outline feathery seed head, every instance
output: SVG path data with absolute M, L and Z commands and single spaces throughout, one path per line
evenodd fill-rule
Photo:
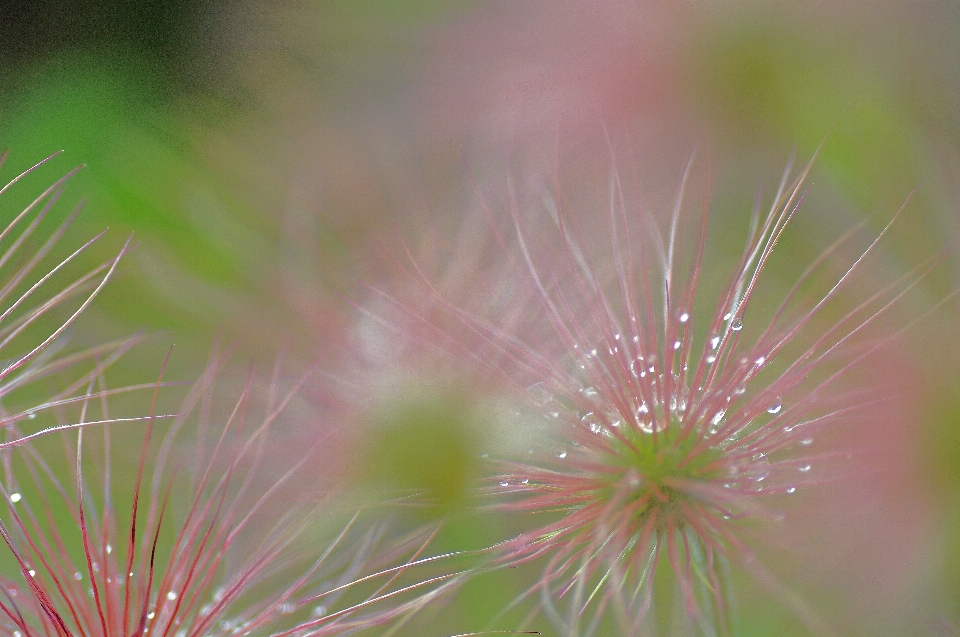
M 552 515 L 554 520 L 521 533 L 501 547 L 500 563 L 515 565 L 542 557 L 548 561 L 537 586 L 545 613 L 572 634 L 594 634 L 609 609 L 627 635 L 665 630 L 663 614 L 650 611 L 672 597 L 698 632 L 710 635 L 731 633 L 729 565 L 739 564 L 809 625 L 821 630 L 822 622 L 757 560 L 751 544 L 765 524 L 781 520 L 780 510 L 798 489 L 825 479 L 828 465 L 842 464 L 853 450 L 825 448 L 819 436 L 890 396 L 875 386 L 840 382 L 893 337 L 875 332 L 878 321 L 937 260 L 933 259 L 911 273 L 876 286 L 865 270 L 885 229 L 844 261 L 840 276 L 817 288 L 863 228 L 852 228 L 821 254 L 775 307 L 752 307 L 764 269 L 801 201 L 808 165 L 797 178 L 786 172 L 767 215 L 755 209 L 746 247 L 725 285 L 716 284 L 716 267 L 704 264 L 707 236 L 707 201 L 689 241 L 684 232 L 692 159 L 667 224 L 628 199 L 615 168 L 609 182 L 607 213 L 581 217 L 560 187 L 534 189 L 536 202 L 527 207 L 509 181 L 506 196 L 510 228 L 501 228 L 485 205 L 497 247 L 476 252 L 497 255 L 489 266 L 505 273 L 512 286 L 492 285 L 467 266 L 473 302 L 486 303 L 487 309 L 466 308 L 443 296 L 447 288 L 428 283 L 439 305 L 469 331 L 453 351 L 525 389 L 530 411 L 547 421 L 556 445 L 547 453 L 532 451 L 522 460 L 504 460 L 488 491 L 502 498 L 505 510 Z M 425 327 L 448 344 L 455 328 L 432 325 L 424 318 Z M 851 305 L 840 295 L 857 287 L 871 290 Z M 662 590 L 660 573 L 670 573 L 679 595 Z M 583 624 L 587 608 L 594 608 L 595 618 Z M 556 607 L 562 599 L 571 607 L 568 614 Z M 597 241 L 606 228 L 613 240 Z
M 283 467 L 270 466 L 272 436 L 305 378 L 283 393 L 276 378 L 263 398 L 254 393 L 255 381 L 251 376 L 232 409 L 223 415 L 216 376 L 224 361 L 217 357 L 171 417 L 154 414 L 162 383 L 139 389 L 157 389 L 145 429 L 87 428 L 90 423 L 107 419 L 109 391 L 91 391 L 104 381 L 101 366 L 86 386 L 86 399 L 71 405 L 79 414 L 77 432 L 69 429 L 9 448 L 0 459 L 5 470 L 1 490 L 8 505 L 0 533 L 21 575 L 0 577 L 0 630 L 13 636 L 72 635 L 198 637 L 202 635 L 269 635 L 289 637 L 354 634 L 409 616 L 449 588 L 459 575 L 450 571 L 419 577 L 436 560 L 422 557 L 432 536 L 425 530 L 397 540 L 379 523 L 362 530 L 359 513 L 328 544 L 317 543 L 315 527 L 335 516 L 334 493 L 318 496 L 307 471 L 317 449 L 287 450 Z M 57 441 L 67 450 L 65 461 L 55 461 Z M 11 437 L 23 438 L 16 423 L 7 423 Z M 122 453 L 140 444 L 139 460 Z M 130 476 L 126 481 L 111 473 L 115 466 Z

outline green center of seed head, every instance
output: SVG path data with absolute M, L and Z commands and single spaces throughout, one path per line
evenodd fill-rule
M 656 406 L 651 415 L 656 427 L 656 432 L 630 427 L 622 427 L 625 442 L 616 438 L 613 442 L 613 464 L 622 470 L 611 475 L 610 496 L 624 498 L 624 505 L 629 506 L 641 500 L 647 501 L 635 514 L 641 524 L 656 510 L 658 528 L 672 519 L 678 526 L 683 524 L 681 502 L 693 500 L 696 496 L 682 489 L 682 482 L 708 481 L 716 477 L 717 470 L 710 467 L 722 452 L 714 448 L 697 448 L 698 437 L 694 435 L 681 435 L 681 421 L 676 413 L 671 413 L 668 419 L 661 406 Z

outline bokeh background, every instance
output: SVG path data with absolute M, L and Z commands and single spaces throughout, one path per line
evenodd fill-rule
M 0 143 L 12 151 L 3 171 L 9 177 L 60 148 L 67 153 L 1 202 L 6 216 L 42 186 L 80 162 L 87 166 L 70 184 L 67 199 L 88 201 L 75 230 L 83 237 L 110 226 L 102 259 L 132 231 L 139 244 L 78 330 L 90 341 L 144 329 L 176 344 L 179 375 L 197 371 L 215 337 L 234 344 L 242 357 L 269 362 L 284 347 L 304 364 L 319 359 L 333 374 L 346 375 L 356 314 L 347 299 L 363 298 L 357 284 L 391 277 L 379 255 L 398 233 L 408 238 L 456 228 L 479 173 L 506 171 L 510 156 L 559 143 L 568 155 L 593 152 L 605 129 L 629 141 L 657 197 L 668 203 L 692 149 L 711 157 L 717 218 L 744 219 L 759 185 L 774 183 L 793 152 L 804 163 L 821 147 L 805 217 L 795 227 L 822 242 L 858 219 L 877 232 L 906 200 L 909 206 L 886 240 L 887 257 L 904 268 L 943 253 L 945 265 L 922 282 L 914 300 L 918 317 L 960 284 L 960 21 L 960 3 L 948 0 L 924 2 L 548 2 L 501 0 L 202 1 L 32 0 L 0 8 Z M 883 528 L 863 550 L 897 566 L 856 580 L 857 603 L 824 602 L 825 611 L 851 634 L 933 634 L 941 623 L 960 625 L 960 308 L 947 302 L 904 336 L 903 386 L 911 397 L 909 439 L 902 442 L 903 479 L 888 483 L 876 509 L 853 523 Z M 487 526 L 455 520 L 477 475 L 484 444 L 460 389 L 417 390 L 397 399 L 396 383 L 372 398 L 371 433 L 357 433 L 359 470 L 343 472 L 347 479 L 439 490 L 452 522 L 439 548 L 496 543 L 508 529 L 492 516 Z M 478 579 L 445 611 L 432 615 L 410 633 L 478 630 L 523 585 L 520 573 Z M 770 608 L 745 603 L 744 635 L 786 634 L 799 628 Z M 157 357 L 140 356 L 123 363 L 131 379 L 156 371 Z M 742 222 L 713 235 L 735 255 L 742 245 Z M 770 265 L 786 281 L 806 257 Z M 424 471 L 424 460 L 443 459 L 442 470 Z M 585 180 L 604 173 L 601 165 L 582 169 Z M 909 593 L 886 608 L 893 590 Z

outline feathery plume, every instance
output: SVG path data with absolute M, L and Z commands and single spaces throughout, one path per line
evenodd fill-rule
M 106 230 L 95 236 L 58 262 L 48 265 L 48 258 L 83 207 L 78 204 L 44 241 L 37 238 L 45 220 L 61 197 L 66 184 L 83 166 L 70 171 L 52 184 L 12 217 L 0 231 L 0 355 L 4 360 L 0 370 L 0 403 L 12 405 L 17 393 L 42 380 L 91 363 L 94 369 L 22 412 L 9 413 L 6 408 L 0 408 L 3 425 L 35 419 L 37 415 L 83 399 L 83 389 L 96 374 L 95 370 L 107 368 L 138 341 L 138 337 L 117 340 L 69 353 L 64 353 L 66 332 L 101 291 L 130 247 L 129 237 L 118 254 L 57 289 L 58 280 L 68 275 L 69 267 L 105 235 Z M 22 433 L 20 438 L 9 437 L 0 444 L 0 448 L 7 448 L 58 429 L 78 428 L 79 423 L 61 423 L 50 429 Z M 0 204 L 6 200 L 5 194 L 20 181 L 58 156 L 58 151 L 12 179 L 0 189 Z M 8 153 L 4 150 L 0 155 L 0 168 L 5 163 Z M 67 319 L 59 318 L 64 309 L 68 312 Z M 43 296 L 50 287 L 56 291 Z
M 306 378 L 284 393 L 277 370 L 264 398 L 251 375 L 221 427 L 216 427 L 219 400 L 215 380 L 223 361 L 215 357 L 202 378 L 193 386 L 163 432 L 154 412 L 163 400 L 161 380 L 156 383 L 150 412 L 142 431 L 127 426 L 60 432 L 4 450 L 2 491 L 8 508 L 0 533 L 18 567 L 19 577 L 0 576 L 0 627 L 14 637 L 89 635 L 119 636 L 280 635 L 294 637 L 353 634 L 408 617 L 443 593 L 460 574 L 447 572 L 411 579 L 410 572 L 429 568 L 448 556 L 424 557 L 432 533 L 421 531 L 396 540 L 379 523 L 359 532 L 361 514 L 352 516 L 332 541 L 318 551 L 310 531 L 335 509 L 332 494 L 320 498 L 310 486 L 310 464 L 316 461 L 315 449 L 283 452 L 284 464 L 278 463 L 274 432 Z M 109 391 L 93 389 L 105 383 L 102 373 L 92 378 L 85 389 L 87 399 L 73 405 L 80 423 L 110 419 Z M 59 444 L 66 461 L 51 460 Z M 139 436 L 140 454 L 123 453 L 135 447 Z M 121 481 L 113 472 L 119 468 L 129 479 Z M 21 436 L 15 424 L 9 424 L 10 435 Z
M 456 317 L 455 327 L 420 308 L 386 297 L 431 340 L 453 351 L 459 364 L 490 370 L 526 394 L 527 411 L 544 418 L 556 446 L 519 460 L 504 460 L 488 491 L 501 499 L 501 510 L 528 513 L 529 528 L 498 548 L 499 564 L 515 566 L 543 558 L 542 577 L 526 594 L 539 594 L 542 611 L 567 635 L 593 635 L 614 621 L 623 634 L 672 634 L 677 622 L 702 635 L 734 634 L 731 566 L 745 570 L 816 633 L 829 634 L 828 625 L 763 564 L 755 550 L 758 541 L 775 539 L 781 511 L 797 491 L 849 470 L 854 450 L 813 443 L 881 406 L 894 395 L 873 381 L 848 382 L 897 332 L 877 332 L 879 321 L 938 260 L 936 256 L 909 273 L 875 286 L 866 269 L 889 225 L 855 252 L 824 289 L 823 278 L 864 230 L 862 224 L 847 231 L 809 265 L 776 307 L 757 305 L 761 275 L 804 197 L 803 185 L 811 166 L 793 178 L 788 167 L 768 213 L 755 206 L 746 247 L 726 284 L 719 283 L 717 268 L 705 263 L 708 205 L 705 201 L 690 242 L 684 231 L 692 157 L 667 224 L 632 203 L 615 167 L 611 172 L 604 216 L 578 217 L 560 186 L 531 188 L 533 203 L 520 199 L 511 179 L 504 197 L 510 216 L 505 230 L 484 203 L 494 246 L 477 247 L 475 227 L 467 239 L 486 264 L 454 264 L 450 280 L 436 283 L 421 275 L 443 315 Z M 462 274 L 475 292 L 465 304 L 446 296 L 450 282 Z M 852 306 L 844 296 L 868 285 L 874 286 Z M 503 272 L 491 282 L 480 273 L 486 266 Z M 606 224 L 613 238 L 597 241 L 596 234 Z M 719 287 L 709 301 L 701 288 Z

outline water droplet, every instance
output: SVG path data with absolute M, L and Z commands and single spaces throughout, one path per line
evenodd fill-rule
M 278 612 L 282 614 L 289 614 L 293 613 L 296 609 L 295 604 L 288 602 L 280 604 L 277 608 Z
M 74 573 L 74 578 L 77 582 L 78 581 L 82 580 L 82 575 L 79 571 Z
M 791 494 L 795 492 L 797 488 L 793 487 L 788 487 L 786 490 L 786 492 Z
M 592 349 L 590 352 L 590 357 L 596 357 L 598 352 L 597 349 Z
M 813 438 L 808 438 L 800 441 L 800 444 L 805 446 L 809 446 L 810 445 L 814 442 Z
M 738 395 L 736 396 L 743 395 L 746 391 L 746 386 L 744 385 L 740 385 L 734 389 L 734 395 Z
M 651 434 L 655 431 L 659 431 L 659 428 L 654 418 L 649 421 L 640 419 L 639 419 L 637 423 L 640 430 L 647 434 Z
M 743 327 L 743 323 L 740 317 L 736 317 L 731 323 L 730 326 L 733 331 L 740 331 Z
M 724 321 L 729 321 L 732 315 L 729 312 L 725 314 L 723 318 Z
M 31 420 L 36 418 L 36 414 L 35 413 L 32 413 L 28 414 L 28 419 L 32 419 Z
M 543 406 L 547 404 L 553 397 L 542 382 L 537 382 L 527 388 L 527 391 L 536 405 Z
M 105 548 L 107 554 L 111 554 L 112 552 L 112 545 L 108 543 Z
M 177 596 L 177 594 L 175 591 L 171 590 L 166 595 L 167 600 L 172 601 L 176 600 Z
M 718 346 L 721 340 L 720 336 L 716 335 L 710 339 L 710 349 L 715 350 Z
M 713 417 L 710 421 L 712 425 L 719 425 L 725 415 L 725 410 L 721 409 L 715 413 Z
M 805 473 L 809 472 L 811 469 L 811 465 L 807 464 L 809 465 L 804 465 L 798 468 L 799 472 Z
M 563 459 L 567 457 L 567 450 L 563 450 L 559 452 L 558 451 L 557 456 L 559 459 Z
M 325 606 L 320 605 L 313 608 L 311 612 L 314 617 L 321 617 L 326 614 L 327 610 Z
M 759 356 L 755 361 L 755 366 L 758 367 L 762 366 L 766 361 L 766 358 L 763 356 Z
M 777 398 L 773 404 L 767 408 L 767 412 L 771 414 L 775 414 L 779 413 L 782 409 L 782 402 L 780 398 Z
M 509 486 L 509 482 L 507 481 L 502 481 L 499 483 L 501 487 L 507 487 Z
M 92 564 L 92 568 L 94 572 L 99 572 L 100 570 L 100 566 L 98 562 L 93 562 Z
M 675 341 L 673 345 L 673 348 L 675 351 L 680 349 L 682 345 L 681 341 Z
M 581 418 L 581 422 L 586 425 L 587 425 L 590 431 L 595 434 L 600 433 L 603 429 L 596 415 L 592 412 L 589 412 Z
M 485 452 L 481 453 L 480 452 L 479 456 L 481 459 L 485 459 L 489 458 L 489 454 Z
M 709 365 L 713 364 L 716 360 L 716 356 L 714 355 L 710 355 L 706 357 L 705 362 Z
M 22 497 L 21 493 L 15 492 L 9 496 L 10 503 L 16 503 L 20 501 L 21 501 Z
M 581 390 L 581 393 L 587 398 L 595 398 L 599 395 L 597 391 L 594 387 L 590 386 Z
M 147 616 L 148 619 L 153 619 L 155 616 L 155 612 L 151 611 Z
M 527 478 L 525 478 L 521 480 L 521 484 L 523 484 L 525 485 L 529 483 L 529 479 Z
M 683 324 L 687 322 L 689 320 L 690 316 L 687 312 L 682 312 L 679 317 L 679 322 Z
M 35 577 L 36 573 L 37 572 L 33 569 L 29 569 L 28 572 L 30 576 L 31 577 Z
M 14 631 L 13 633 L 13 637 L 22 637 L 22 633 L 19 631 Z

